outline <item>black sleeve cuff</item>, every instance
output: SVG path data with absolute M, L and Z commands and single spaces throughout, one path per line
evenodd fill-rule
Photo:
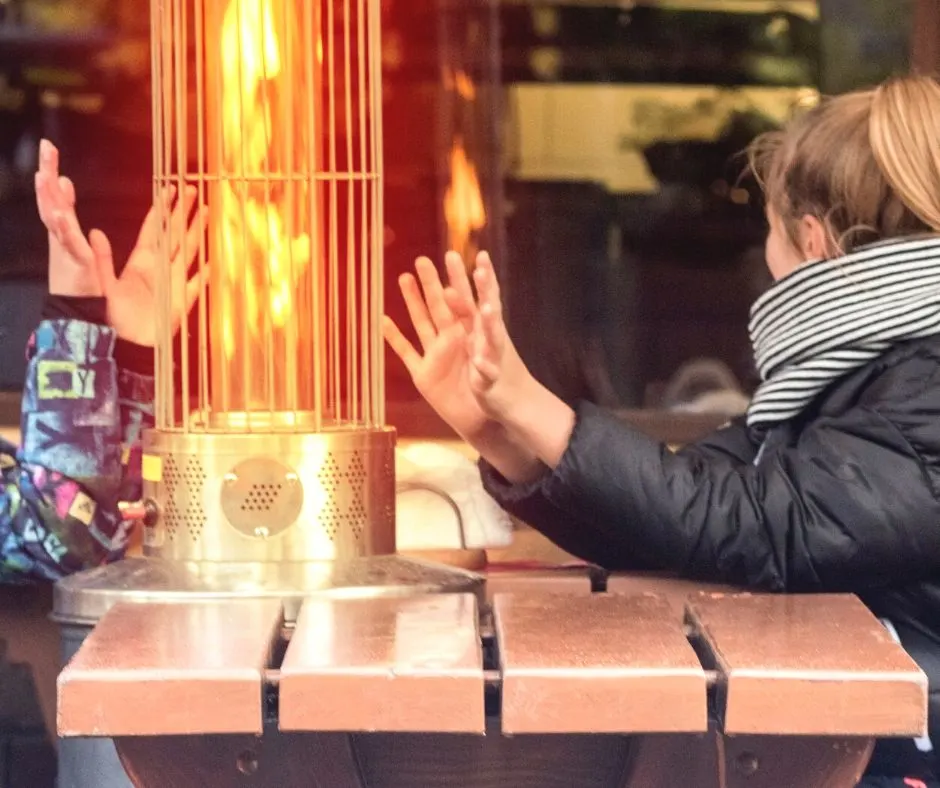
M 115 345 L 114 358 L 118 368 L 141 376 L 154 377 L 154 348 L 139 345 L 126 340 L 118 339 Z
M 42 309 L 42 320 L 78 320 L 97 325 L 107 325 L 107 302 L 105 297 L 74 297 L 51 295 L 47 295 Z

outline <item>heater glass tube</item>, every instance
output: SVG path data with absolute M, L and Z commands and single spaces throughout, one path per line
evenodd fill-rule
M 295 432 L 384 425 L 384 375 L 380 320 L 382 309 L 381 99 L 378 0 L 153 0 L 154 196 L 161 228 L 159 253 L 163 274 L 158 281 L 157 428 L 170 431 Z M 208 216 L 205 232 L 197 225 L 175 220 L 167 194 L 183 194 L 194 189 Z M 179 321 L 179 304 L 187 273 L 206 282 L 188 320 Z M 188 273 L 183 261 L 195 260 Z

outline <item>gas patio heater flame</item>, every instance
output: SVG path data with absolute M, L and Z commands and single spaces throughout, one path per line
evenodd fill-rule
M 155 501 L 159 515 L 146 531 L 145 548 L 149 555 L 196 562 L 326 561 L 394 552 L 394 433 L 385 426 L 382 316 L 382 160 L 378 0 L 165 0 L 152 3 L 154 91 L 154 196 L 161 213 L 156 410 L 156 428 L 145 437 L 145 496 Z M 185 273 L 170 266 L 177 253 L 189 260 L 193 252 L 207 286 L 175 338 L 172 305 Z M 196 238 L 172 220 L 165 196 L 171 188 L 182 194 L 189 187 L 209 210 L 206 235 Z

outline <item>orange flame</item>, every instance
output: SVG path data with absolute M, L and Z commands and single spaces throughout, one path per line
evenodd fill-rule
M 300 177 L 311 169 L 309 137 L 314 131 L 288 104 L 309 101 L 306 56 L 301 43 L 293 41 L 293 56 L 286 40 L 300 27 L 300 13 L 291 11 L 295 4 L 265 0 L 218 0 L 222 5 L 214 66 L 219 90 L 209 138 L 221 177 L 211 193 L 211 222 L 215 249 L 211 289 L 216 302 L 213 337 L 221 337 L 221 353 L 215 354 L 213 391 L 224 390 L 215 407 L 245 409 L 296 405 L 297 387 L 303 385 L 297 376 L 301 344 L 309 346 L 312 328 L 298 311 L 297 299 L 311 264 L 310 205 L 315 189 Z M 267 375 L 273 352 L 278 357 L 275 372 Z
M 449 248 L 462 254 L 466 263 L 471 266 L 477 250 L 472 236 L 486 225 L 487 218 L 478 176 L 476 168 L 467 156 L 462 139 L 458 137 L 455 141 L 450 154 L 450 183 L 444 198 L 444 210 L 448 231 L 448 240 Z

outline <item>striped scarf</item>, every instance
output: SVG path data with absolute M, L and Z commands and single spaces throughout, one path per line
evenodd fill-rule
M 752 307 L 749 329 L 761 382 L 751 402 L 747 419 L 750 426 L 769 427 L 799 415 L 819 393 L 840 377 L 865 365 L 899 342 L 940 333 L 940 236 L 877 243 L 837 259 L 807 263 L 774 285 Z

